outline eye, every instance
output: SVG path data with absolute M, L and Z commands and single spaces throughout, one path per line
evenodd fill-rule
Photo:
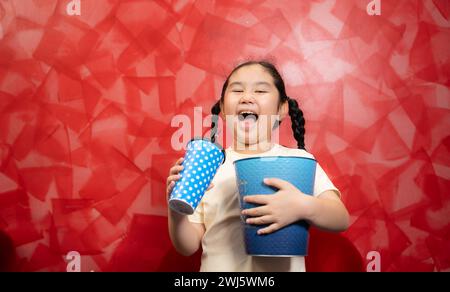
M 237 89 L 233 89 L 232 92 L 238 93 L 242 93 L 243 91 L 244 90 Z
M 263 90 L 257 90 L 254 92 L 259 93 L 263 94 L 261 93 L 267 93 L 267 91 Z

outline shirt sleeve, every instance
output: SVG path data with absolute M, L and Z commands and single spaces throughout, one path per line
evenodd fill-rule
M 204 224 L 204 208 L 203 203 L 201 200 L 200 202 L 192 215 L 188 215 L 188 220 L 193 223 L 200 223 Z
M 315 196 L 319 195 L 325 191 L 330 190 L 334 191 L 339 197 L 341 197 L 341 193 L 340 192 L 335 186 L 329 178 L 321 166 L 317 163 L 316 168 L 316 174 L 315 178 L 314 191 L 313 195 Z

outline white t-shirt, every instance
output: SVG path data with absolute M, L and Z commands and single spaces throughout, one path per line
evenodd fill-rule
M 278 271 L 282 272 L 289 271 L 305 271 L 305 264 L 304 257 L 266 257 L 250 256 L 246 254 L 244 242 L 238 191 L 236 183 L 236 176 L 233 161 L 256 155 L 240 154 L 229 148 L 226 151 L 226 161 L 218 170 L 213 180 L 214 187 L 206 192 L 194 213 L 188 217 L 191 222 L 204 224 L 206 230 L 202 239 L 202 247 L 203 251 L 200 271 L 217 271 L 228 272 L 240 271 L 263 272 Z M 317 163 L 314 190 L 313 196 L 316 196 L 327 190 L 333 190 L 340 194 L 318 163 Z M 295 156 L 313 158 L 313 155 L 304 150 L 288 148 L 276 144 L 268 151 L 256 156 Z

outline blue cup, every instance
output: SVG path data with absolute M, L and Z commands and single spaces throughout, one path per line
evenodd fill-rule
M 192 214 L 195 210 L 215 175 L 219 167 L 225 161 L 225 153 L 221 146 L 204 139 L 194 138 L 188 144 L 183 163 L 184 168 L 180 173 L 181 177 L 176 183 L 171 193 L 169 200 L 169 205 L 171 209 L 179 213 L 186 215 Z
M 240 205 L 242 210 L 257 207 L 257 205 L 244 202 L 243 198 L 248 195 L 263 194 L 272 195 L 278 190 L 263 183 L 264 178 L 277 178 L 288 181 L 304 193 L 309 195 L 313 195 L 316 167 L 316 161 L 310 158 L 286 156 L 272 156 L 270 157 L 260 157 L 240 159 L 234 162 L 237 180 L 237 184 L 240 196 Z M 308 231 L 309 225 L 304 221 L 299 221 L 280 229 L 273 233 L 265 235 L 258 235 L 257 231 L 262 228 L 269 226 L 267 225 L 252 225 L 245 223 L 246 216 L 242 216 L 244 228 L 244 237 L 247 254 L 255 256 L 303 256 L 307 255 L 308 245 Z

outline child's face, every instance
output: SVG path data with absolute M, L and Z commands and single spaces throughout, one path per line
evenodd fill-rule
M 260 64 L 256 64 L 243 67 L 239 69 L 230 76 L 228 86 L 225 92 L 222 108 L 222 113 L 225 117 L 228 128 L 233 130 L 235 141 L 239 144 L 249 146 L 271 141 L 271 135 L 273 126 L 277 119 L 281 120 L 286 115 L 288 110 L 287 103 L 279 105 L 279 93 L 274 83 L 273 77 Z

